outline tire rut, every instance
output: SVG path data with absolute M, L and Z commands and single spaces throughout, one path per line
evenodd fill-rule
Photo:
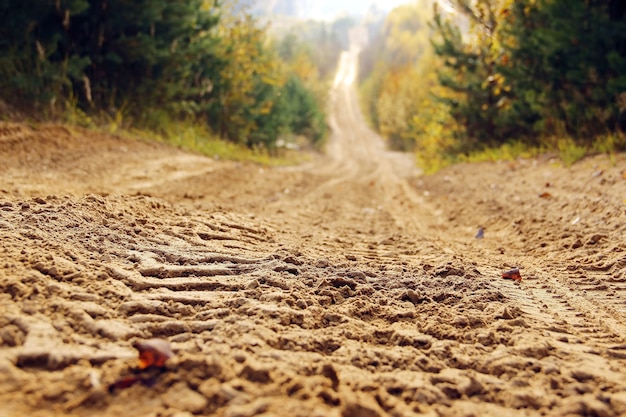
M 46 134 L 55 136 L 46 160 L 45 153 L 12 160 L 0 198 L 1 263 L 0 268 L 0 393 L 1 410 L 10 415 L 122 415 L 131 407 L 136 415 L 202 415 L 235 416 L 269 415 L 354 417 L 359 416 L 617 416 L 626 414 L 624 311 L 623 214 L 619 168 L 606 169 L 603 182 L 571 170 L 563 178 L 580 175 L 567 186 L 548 176 L 551 162 L 522 168 L 497 163 L 480 168 L 454 167 L 438 176 L 414 178 L 411 157 L 383 151 L 383 142 L 364 126 L 352 83 L 358 49 L 344 55 L 331 101 L 334 132 L 329 145 L 332 155 L 301 167 L 267 169 L 176 154 L 172 166 L 165 157 L 176 152 L 114 139 L 103 141 L 101 160 L 77 133 L 51 127 L 38 130 L 0 123 L 0 139 L 16 153 L 29 142 L 47 144 Z M 110 395 L 105 388 L 136 365 L 133 341 L 155 337 L 168 339 L 176 355 L 152 386 L 137 385 Z M 62 148 L 56 183 L 34 173 L 31 157 L 52 162 Z M 521 266 L 524 279 L 521 283 L 501 279 L 502 270 Z M 536 197 L 545 188 L 548 177 L 552 199 Z M 483 239 L 473 238 L 479 225 L 487 228 Z M 112 161 L 121 160 L 117 176 L 111 177 Z M 76 172 L 93 173 L 82 182 L 76 182 Z M 576 184 L 584 184 L 584 195 L 576 194 Z M 117 146 L 131 146 L 135 157 Z

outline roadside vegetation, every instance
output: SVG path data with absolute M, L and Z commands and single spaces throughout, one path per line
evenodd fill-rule
M 9 0 L 0 4 L 0 14 L 11 17 L 0 28 L 0 100 L 37 120 L 65 121 L 89 127 L 156 138 L 208 154 L 233 159 L 249 159 L 267 162 L 268 158 L 285 153 L 277 149 L 287 145 L 319 147 L 326 135 L 325 104 L 326 77 L 319 74 L 329 70 L 318 66 L 316 52 L 296 37 L 270 37 L 266 26 L 246 12 L 213 0 L 142 0 L 131 2 L 116 0 L 62 0 L 47 2 L 28 0 Z
M 626 6 L 622 0 L 577 1 L 561 0 L 454 0 L 446 2 L 425 1 L 400 7 L 391 12 L 374 42 L 362 53 L 362 101 L 372 125 L 397 149 L 414 151 L 425 172 L 432 172 L 457 161 L 511 158 L 545 152 L 557 152 L 567 166 L 589 153 L 613 153 L 626 148 L 626 109 Z

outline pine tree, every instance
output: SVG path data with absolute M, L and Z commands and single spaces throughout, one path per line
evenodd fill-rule
M 626 91 L 626 25 L 623 8 L 619 9 L 617 1 L 527 1 L 513 2 L 505 27 L 506 33 L 515 40 L 507 53 L 507 62 L 500 69 L 510 81 L 514 95 L 511 99 L 512 113 L 522 124 L 533 125 L 535 132 L 543 134 L 566 134 L 587 143 L 595 136 L 616 130 L 620 121 L 619 97 Z
M 142 0 L 131 2 L 123 0 L 91 0 L 91 12 L 80 16 L 72 23 L 71 36 L 74 41 L 73 47 L 76 54 L 89 57 L 92 63 L 85 74 L 90 81 L 93 99 L 101 105 L 121 106 L 124 102 L 136 104 L 143 102 L 155 107 L 168 107 L 172 102 L 179 103 L 197 94 L 198 90 L 190 92 L 189 88 L 193 81 L 200 87 L 204 78 L 215 76 L 215 72 L 207 74 L 211 69 L 210 65 L 216 62 L 214 50 L 214 40 L 207 35 L 217 23 L 219 16 L 212 8 L 207 8 L 202 0 L 181 2 L 173 0 Z
M 58 100 L 71 89 L 71 84 L 80 80 L 84 69 L 89 63 L 89 58 L 71 54 L 67 47 L 71 41 L 68 30 L 72 17 L 88 11 L 89 3 L 84 0 L 72 0 L 61 2 L 43 2 L 35 0 L 16 1 L 11 0 L 0 2 L 0 16 L 7 16 L 0 27 L 0 88 L 10 97 L 19 101 L 53 103 Z
M 435 51 L 443 60 L 444 68 L 439 77 L 440 84 L 458 94 L 453 98 L 440 97 L 442 101 L 448 105 L 452 116 L 464 129 L 464 137 L 460 138 L 460 153 L 487 146 L 494 146 L 507 141 L 509 130 L 499 119 L 500 108 L 507 92 L 503 85 L 504 79 L 498 71 L 496 61 L 498 45 L 496 45 L 498 30 L 496 16 L 499 3 L 495 0 L 483 0 L 476 2 L 465 0 L 456 0 L 456 7 L 471 24 L 472 32 L 464 37 L 459 26 L 450 20 L 445 20 L 441 12 L 436 9 L 433 27 L 440 38 L 432 43 Z
M 173 0 L 142 0 L 131 2 L 124 0 L 61 0 L 53 2 L 7 0 L 0 4 L 0 12 L 11 17 L 0 28 L 0 84 L 8 91 L 17 91 L 22 98 L 46 102 L 73 96 L 78 98 L 78 103 L 85 108 L 117 109 L 125 105 L 133 116 L 141 116 L 147 107 L 160 107 L 176 111 L 196 111 L 213 83 L 219 82 L 218 75 L 222 62 L 215 57 L 216 37 L 213 30 L 219 19 L 219 7 L 204 0 L 179 1 Z
M 304 80 L 313 81 L 318 71 L 309 59 L 298 61 L 298 74 L 280 59 L 275 49 L 267 41 L 266 30 L 248 15 L 223 19 L 220 2 L 212 0 L 61 0 L 45 2 L 30 0 L 6 0 L 0 3 L 0 13 L 12 16 L 0 28 L 0 97 L 21 97 L 26 105 L 33 102 L 46 103 L 67 100 L 85 110 L 123 116 L 145 127 L 160 128 L 179 117 L 189 117 L 203 122 L 227 139 L 251 146 L 272 147 L 279 136 L 285 132 L 308 135 L 314 141 L 322 137 L 325 125 L 314 95 L 305 87 Z
M 549 0 L 484 0 L 473 2 L 457 0 L 456 6 L 473 24 L 472 37 L 464 37 L 457 24 L 444 20 L 439 12 L 433 22 L 441 41 L 434 43 L 436 53 L 443 59 L 446 69 L 440 75 L 440 85 L 461 94 L 461 98 L 443 99 L 450 108 L 450 114 L 465 128 L 460 151 L 501 144 L 513 139 L 536 145 L 549 136 L 570 136 L 589 146 L 596 136 L 616 131 L 626 118 L 626 26 L 624 6 L 614 0 L 583 1 Z

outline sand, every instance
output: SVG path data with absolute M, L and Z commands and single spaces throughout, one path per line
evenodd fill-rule
M 354 417 L 411 416 L 626 416 L 626 155 L 591 157 L 566 168 L 549 155 L 530 160 L 458 165 L 431 176 L 421 176 L 409 155 L 388 152 L 362 120 L 350 82 L 338 82 L 331 96 L 333 134 L 325 153 L 298 167 L 272 168 L 204 158 L 163 145 L 51 124 L 0 122 L 0 416 L 331 416 Z M 138 365 L 133 342 L 151 338 L 167 339 L 175 355 L 151 382 L 109 392 L 107 387 Z M 502 272 L 519 267 L 522 282 L 502 278 Z M 481 226 L 485 236 L 475 238 Z

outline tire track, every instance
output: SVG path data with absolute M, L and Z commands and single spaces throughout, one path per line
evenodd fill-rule
M 594 223 L 593 212 L 565 200 L 557 183 L 550 185 L 553 199 L 536 201 L 536 189 L 545 187 L 545 176 L 522 176 L 538 185 L 522 187 L 514 170 L 496 171 L 488 181 L 456 181 L 452 174 L 416 180 L 409 168 L 412 159 L 383 151 L 383 142 L 363 124 L 352 82 L 358 50 L 345 54 L 332 97 L 332 157 L 297 168 L 260 171 L 258 167 L 242 167 L 199 161 L 187 171 L 172 168 L 158 151 L 151 165 L 127 163 L 113 186 L 101 187 L 102 176 L 75 186 L 67 179 L 32 198 L 6 191 L 0 197 L 0 233 L 4 265 L 0 264 L 0 370 L 0 410 L 12 415 L 48 414 L 113 416 L 126 413 L 130 405 L 136 415 L 325 415 L 341 417 L 519 415 L 617 416 L 626 414 L 626 386 L 623 368 L 626 352 L 622 320 L 624 279 L 622 214 L 617 199 L 602 221 Z M 134 367 L 133 341 L 153 337 L 167 338 L 177 355 L 151 387 L 136 385 L 111 396 L 104 388 Z M 499 278 L 504 267 L 523 266 L 524 281 L 516 283 Z M 475 227 L 490 219 L 485 240 L 474 239 Z M 92 186 L 103 195 L 67 196 L 64 186 L 80 195 Z M 60 131 L 66 146 L 78 146 L 76 136 Z M 589 190 L 596 213 L 606 203 Z M 571 224 L 580 215 L 587 229 Z M 563 220 L 546 215 L 558 211 Z

